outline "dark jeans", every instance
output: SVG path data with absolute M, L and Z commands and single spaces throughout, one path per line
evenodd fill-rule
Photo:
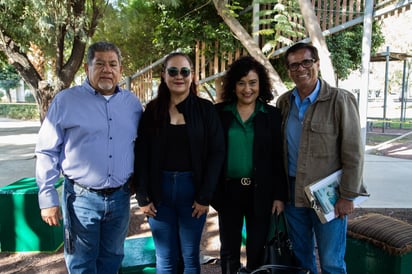
M 190 274 L 200 273 L 200 262 L 199 258 L 201 237 L 206 218 L 206 214 L 202 215 L 199 219 L 191 216 L 193 210 L 192 206 L 194 202 L 194 187 L 191 172 L 163 172 L 162 181 L 162 201 L 157 207 L 157 213 L 155 218 L 148 218 L 154 240 L 156 251 L 156 274 L 171 273 L 169 274 L 177 273 L 178 269 L 179 259 L 183 258 L 184 269 L 183 273 Z
M 247 269 L 252 270 L 257 268 L 263 263 L 264 246 L 266 242 L 270 221 L 270 214 L 266 217 L 259 217 L 254 214 L 253 201 L 253 186 L 244 186 L 230 182 L 224 196 L 225 198 L 221 209 L 218 213 L 219 219 L 219 226 L 221 246 L 220 252 L 222 273 L 226 273 L 235 274 L 241 266 L 240 259 L 240 253 L 241 249 L 243 221 L 245 220 L 247 236 L 246 241 L 246 245 Z

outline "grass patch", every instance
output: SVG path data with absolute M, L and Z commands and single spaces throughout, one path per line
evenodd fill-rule
M 371 133 L 367 133 L 366 140 L 366 144 L 369 145 L 374 146 L 385 142 L 395 138 L 399 136 L 398 135 L 386 134 Z
M 401 121 L 395 119 L 393 120 L 368 120 L 369 127 L 380 128 L 381 128 L 384 126 L 385 128 L 402 129 L 412 129 L 412 119 L 406 119 L 406 120 L 401 122 Z

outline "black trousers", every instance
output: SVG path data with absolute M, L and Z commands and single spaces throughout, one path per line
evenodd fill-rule
M 243 186 L 239 183 L 230 181 L 227 185 L 224 196 L 225 198 L 221 209 L 218 213 L 220 238 L 221 246 L 220 252 L 222 273 L 236 274 L 241 265 L 240 259 L 242 239 L 242 231 L 244 219 L 246 223 L 246 252 L 247 264 L 246 266 L 248 270 L 253 270 L 259 267 L 263 262 L 264 246 L 266 242 L 270 223 L 270 208 L 263 211 L 269 212 L 268 216 L 263 217 L 259 217 L 254 214 L 253 201 L 253 184 L 249 186 Z

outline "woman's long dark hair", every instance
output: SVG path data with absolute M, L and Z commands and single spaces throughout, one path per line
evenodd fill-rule
M 162 75 L 160 84 L 158 88 L 157 96 L 147 105 L 146 109 L 150 109 L 153 108 L 154 112 L 154 119 L 156 127 L 160 127 L 168 122 L 169 112 L 170 96 L 170 91 Z M 192 70 L 193 70 L 193 63 L 188 55 L 180 52 L 175 52 L 168 55 L 165 59 L 163 63 L 162 70 L 163 73 L 167 73 L 166 70 L 168 62 L 173 58 L 177 56 L 181 56 L 185 58 L 189 63 Z M 197 87 L 193 80 L 190 87 L 190 93 L 197 95 Z M 190 77 L 194 77 L 191 74 Z
M 263 65 L 251 56 L 243 56 L 234 61 L 230 66 L 226 73 L 224 77 L 223 84 L 223 92 L 221 96 L 223 101 L 236 101 L 237 99 L 235 92 L 236 83 L 243 77 L 247 75 L 251 70 L 255 71 L 258 75 L 259 79 L 259 94 L 258 99 L 266 103 L 272 100 L 275 97 L 272 93 L 272 87 L 267 70 Z

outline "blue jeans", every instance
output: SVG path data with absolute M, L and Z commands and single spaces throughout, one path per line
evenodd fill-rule
M 66 265 L 70 273 L 103 273 L 112 274 L 117 273 L 119 269 L 124 256 L 124 241 L 127 235 L 130 212 L 130 191 L 127 184 L 110 195 L 101 195 L 84 189 L 65 180 L 62 207 L 64 223 L 65 239 L 65 257 Z
M 287 203 L 285 210 L 289 230 L 289 235 L 291 239 L 294 251 L 300 265 L 306 269 L 310 269 L 312 274 L 317 274 L 316 256 L 315 249 L 315 238 L 317 243 L 322 274 L 341 274 L 346 273 L 346 265 L 344 260 L 346 245 L 347 217 L 343 219 L 335 219 L 325 224 L 321 223 L 313 209 L 301 207 L 295 207 Z
M 164 171 L 162 177 L 162 199 L 159 205 L 156 206 L 157 210 L 156 217 L 148 219 L 151 229 L 155 245 L 156 253 L 156 273 L 160 274 L 171 273 L 177 273 L 178 264 L 181 257 L 183 258 L 184 269 L 184 273 L 191 274 L 200 273 L 200 267 L 199 252 L 201 237 L 206 218 L 206 214 L 202 215 L 199 219 L 191 216 L 193 210 L 192 206 L 194 202 L 195 191 L 191 172 L 170 172 Z

